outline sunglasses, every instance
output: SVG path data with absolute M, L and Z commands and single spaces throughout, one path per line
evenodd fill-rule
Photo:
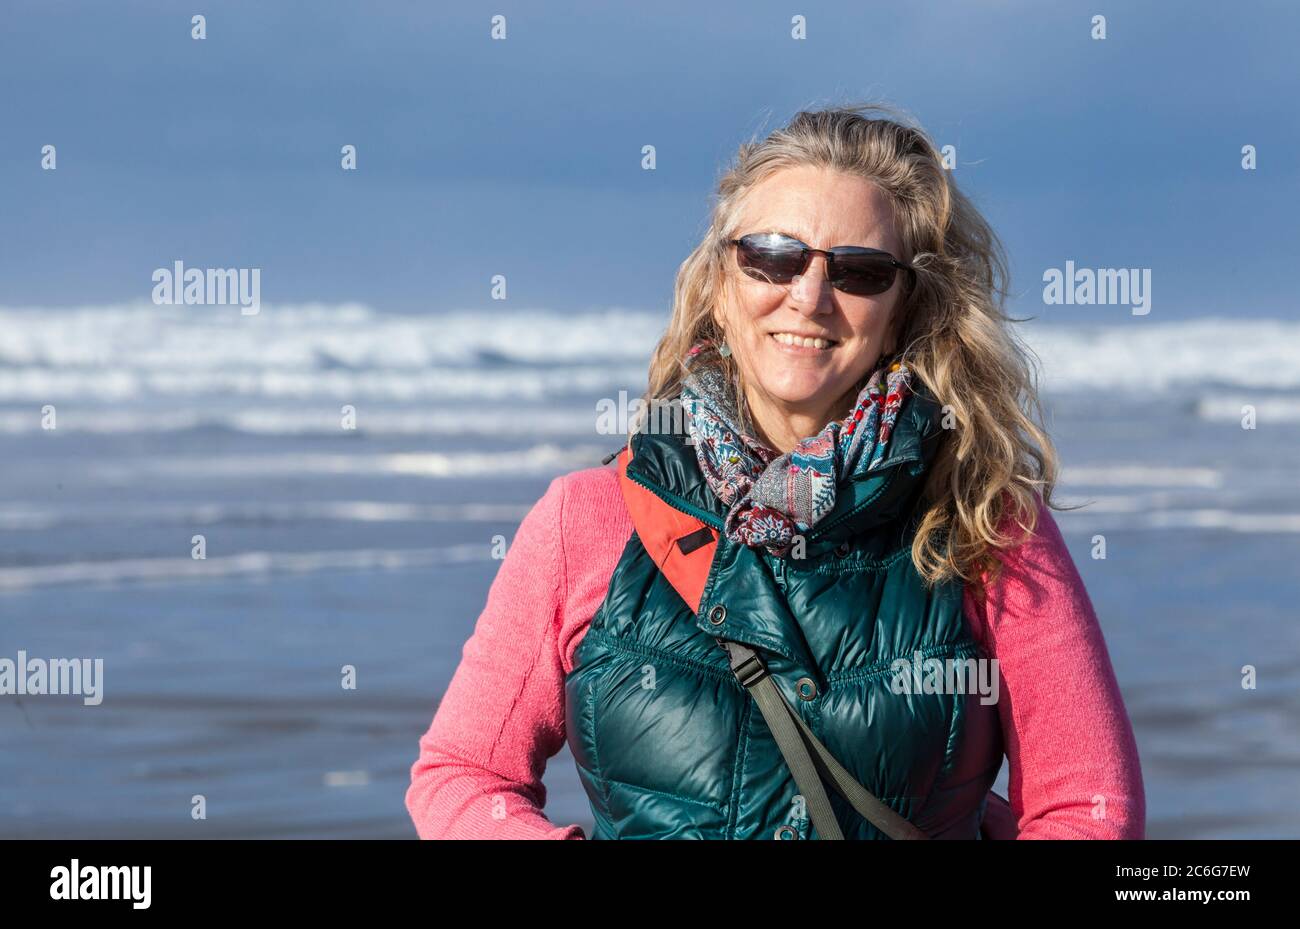
M 737 247 L 737 263 L 743 273 L 754 279 L 775 284 L 787 284 L 805 271 L 813 256 L 822 255 L 826 258 L 828 280 L 832 287 L 847 294 L 866 296 L 884 293 L 892 287 L 898 270 L 907 270 L 914 278 L 916 270 L 882 250 L 853 246 L 838 246 L 828 250 L 814 249 L 797 239 L 780 233 L 753 233 L 726 242 Z

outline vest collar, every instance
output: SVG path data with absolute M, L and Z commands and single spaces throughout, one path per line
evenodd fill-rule
M 904 403 L 896 421 L 885 455 L 874 467 L 839 486 L 835 508 L 808 532 L 808 540 L 834 543 L 890 520 L 917 489 L 943 435 L 940 404 L 921 384 Z M 631 438 L 633 455 L 626 468 L 627 476 L 675 508 L 720 531 L 728 508 L 712 492 L 699 467 L 695 452 L 684 432 L 638 433 Z
M 766 577 L 766 554 L 720 536 L 726 511 L 701 474 L 694 451 L 682 434 L 642 434 L 633 437 L 631 458 L 626 449 L 618 455 L 622 491 L 641 542 L 665 578 L 695 613 L 696 624 L 703 632 L 774 652 L 806 670 L 815 667 L 789 604 L 770 577 L 762 582 L 736 580 Z M 877 466 L 840 487 L 835 508 L 807 534 L 806 557 L 814 557 L 853 535 L 898 519 L 914 495 L 942 434 L 939 406 L 930 396 L 913 394 L 900 411 L 886 455 Z

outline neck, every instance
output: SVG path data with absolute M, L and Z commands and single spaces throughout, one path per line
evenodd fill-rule
M 857 392 L 850 391 L 830 404 L 792 406 L 767 398 L 747 397 L 749 407 L 757 438 L 771 448 L 782 454 L 790 452 L 804 439 L 817 435 L 831 420 L 846 417 Z

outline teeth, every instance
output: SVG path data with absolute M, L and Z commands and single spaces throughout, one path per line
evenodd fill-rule
M 820 349 L 826 349 L 833 343 L 829 340 L 818 338 L 801 337 L 790 333 L 779 332 L 781 333 L 773 333 L 773 338 L 779 342 L 786 345 L 808 347 Z

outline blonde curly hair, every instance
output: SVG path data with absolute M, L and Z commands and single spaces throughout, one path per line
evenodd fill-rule
M 709 229 L 678 270 L 671 319 L 652 356 L 643 409 L 680 395 L 686 352 L 700 339 L 722 340 L 713 309 L 726 298 L 731 264 L 725 242 L 736 235 L 742 202 L 751 189 L 780 169 L 803 166 L 831 169 L 869 180 L 886 194 L 893 206 L 905 260 L 916 269 L 915 282 L 901 298 L 895 319 L 895 360 L 903 362 L 943 406 L 952 427 L 935 455 L 920 504 L 924 509 L 910 552 L 918 572 L 930 584 L 957 577 L 979 588 L 999 575 L 998 552 L 1028 537 L 1035 529 L 1039 501 L 1050 507 L 1058 470 L 1057 456 L 1045 430 L 1031 353 L 1010 328 L 1016 321 L 1004 312 L 1008 274 L 1003 246 L 984 218 L 958 189 L 932 141 L 919 126 L 890 107 L 874 103 L 805 110 L 765 138 L 744 143 L 719 181 Z M 742 421 L 749 419 L 740 372 L 733 357 L 719 362 L 736 385 Z M 1022 530 L 1018 539 L 1008 531 L 1013 524 Z

